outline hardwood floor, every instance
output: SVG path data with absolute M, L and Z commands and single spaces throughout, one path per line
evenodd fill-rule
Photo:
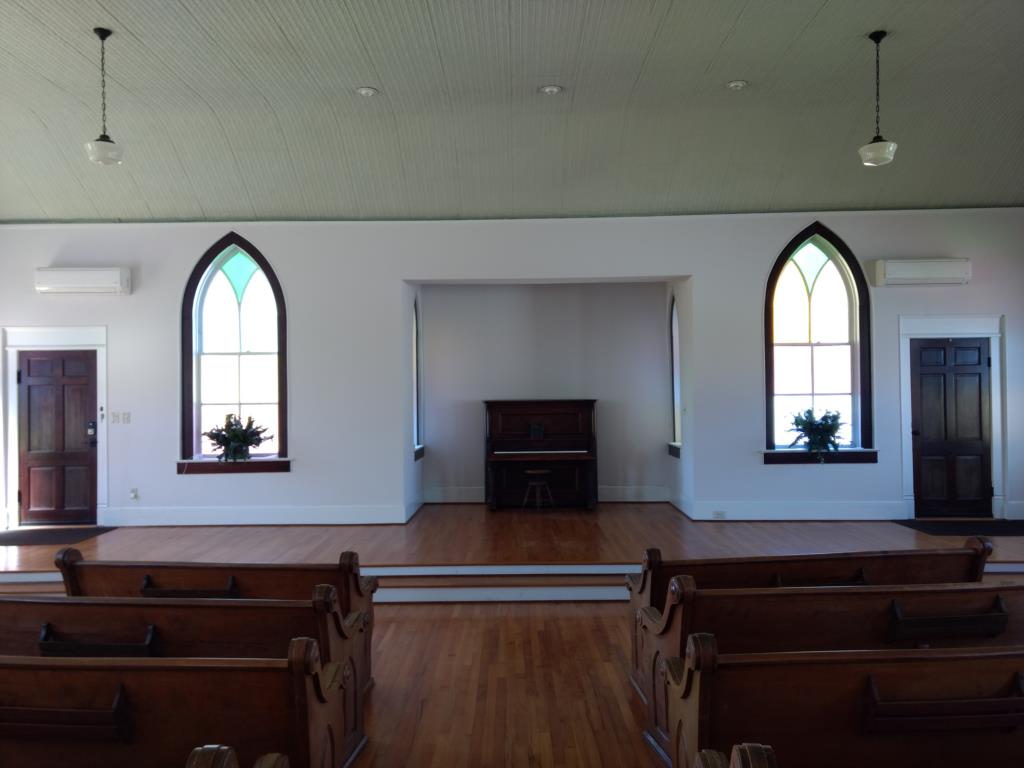
M 962 544 L 962 537 L 935 537 L 889 522 L 694 522 L 665 503 L 638 504 L 604 503 L 594 511 L 489 511 L 482 505 L 427 505 L 407 525 L 319 526 L 218 526 L 121 528 L 76 545 L 86 558 L 214 561 L 229 562 L 333 562 L 346 548 L 358 552 L 363 565 L 497 564 L 510 563 L 638 563 L 645 547 L 659 546 L 665 558 L 689 558 L 740 555 L 814 553 L 860 550 L 948 547 Z M 52 571 L 55 546 L 0 547 L 0 571 Z M 1024 537 L 996 538 L 993 561 L 1024 561 Z
M 630 623 L 623 604 L 478 604 L 449 606 L 377 606 L 374 645 L 376 683 L 367 708 L 369 745 L 355 768 L 404 766 L 458 768 L 484 768 L 488 766 L 651 768 L 658 765 L 642 741 L 643 714 L 626 681 Z

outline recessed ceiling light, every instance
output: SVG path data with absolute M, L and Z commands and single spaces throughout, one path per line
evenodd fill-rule
M 749 81 L 741 79 L 733 80 L 726 83 L 726 87 L 731 90 L 736 91 L 742 90 L 749 85 Z
M 543 85 L 538 89 L 540 93 L 551 96 L 559 94 L 563 91 L 563 87 L 559 85 L 555 84 L 546 84 L 548 85 Z
M 379 90 L 376 88 L 367 86 L 364 86 L 356 88 L 356 93 L 362 96 L 370 97 L 375 96 L 379 94 Z

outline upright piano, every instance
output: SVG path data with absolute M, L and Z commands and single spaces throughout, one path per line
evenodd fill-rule
M 530 470 L 545 470 L 543 480 L 547 482 L 555 505 L 593 508 L 597 501 L 597 455 L 595 417 L 595 400 L 485 400 L 486 412 L 485 464 L 486 500 L 491 511 L 503 506 L 521 506 L 531 477 Z

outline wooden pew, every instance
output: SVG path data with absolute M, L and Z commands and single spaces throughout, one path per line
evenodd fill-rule
M 685 657 L 664 659 L 659 670 L 669 703 L 670 751 L 662 757 L 675 768 L 692 768 L 701 749 L 723 750 L 745 738 L 771 744 L 780 764 L 788 768 L 821 768 L 824 754 L 829 768 L 934 768 L 938 766 L 1013 766 L 1024 761 L 1024 646 L 980 649 L 924 649 L 741 654 L 719 654 L 712 634 L 694 634 L 689 638 Z
M 317 639 L 323 662 L 338 665 L 339 702 L 351 713 L 351 731 L 335 735 L 337 742 L 352 754 L 361 750 L 366 742 L 364 722 L 365 677 L 368 673 L 363 638 L 367 617 L 359 611 L 342 616 L 336 589 L 329 585 L 317 585 L 311 601 L 190 599 L 35 597 L 0 598 L 0 655 L 92 657 L 147 657 L 284 658 L 294 635 L 310 636 Z
M 217 599 L 306 599 L 317 584 L 328 584 L 336 588 L 343 616 L 356 611 L 366 615 L 367 622 L 363 635 L 365 646 L 362 657 L 366 660 L 365 686 L 368 691 L 373 685 L 371 653 L 373 625 L 373 594 L 377 588 L 376 577 L 360 577 L 358 555 L 353 552 L 342 552 L 337 565 L 315 564 L 256 564 L 122 561 L 85 561 L 77 548 L 64 548 L 57 553 L 55 563 L 62 575 L 67 596 Z
M 235 751 L 229 747 L 221 745 L 206 745 L 193 750 L 186 762 L 185 768 L 240 768 Z M 288 758 L 283 755 L 277 753 L 260 756 L 253 765 L 253 768 L 290 768 Z
M 666 750 L 669 736 L 664 727 L 667 705 L 658 685 L 656 671 L 661 659 L 683 655 L 687 638 L 694 633 L 714 633 L 719 651 L 728 653 L 929 647 L 971 647 L 997 645 L 1024 645 L 1024 584 L 998 585 L 980 583 L 859 587 L 809 587 L 754 589 L 700 589 L 688 575 L 671 578 L 664 611 L 653 608 L 641 608 L 638 637 L 634 644 L 640 660 L 633 663 L 647 674 L 648 686 L 638 693 L 648 709 L 647 738 Z
M 287 659 L 42 658 L 0 656 L 0 751 L 4 765 L 38 768 L 178 768 L 196 744 L 224 741 L 234 744 L 240 764 L 249 765 L 270 752 L 287 755 L 291 768 L 323 768 L 343 765 L 340 735 L 350 729 L 345 720 L 353 715 L 337 703 L 339 665 L 321 664 L 315 640 L 296 637 L 289 646 Z
M 723 753 L 713 750 L 702 750 L 697 756 L 695 762 L 695 768 L 779 768 L 774 753 L 771 747 L 765 745 L 744 743 L 734 746 L 731 755 L 731 759 L 726 757 Z M 820 768 L 829 768 L 824 765 Z
M 633 626 L 630 681 L 642 698 L 652 682 L 652 674 L 642 665 L 638 647 L 642 609 L 651 607 L 663 610 L 672 577 L 689 575 L 701 589 L 766 588 L 854 584 L 875 585 L 975 582 L 982 579 L 985 563 L 992 551 L 991 542 L 978 537 L 968 538 L 961 549 L 883 551 L 810 555 L 663 561 L 657 548 L 645 550 L 641 573 L 626 575 L 626 583 L 630 596 L 630 613 Z

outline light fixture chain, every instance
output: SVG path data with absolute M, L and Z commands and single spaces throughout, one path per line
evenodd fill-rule
M 105 40 L 101 39 L 101 112 L 102 134 L 107 136 L 106 109 L 106 87 L 105 64 Z
M 875 135 L 880 137 L 880 49 L 880 40 L 875 42 L 876 46 L 876 101 L 875 118 L 876 126 Z

